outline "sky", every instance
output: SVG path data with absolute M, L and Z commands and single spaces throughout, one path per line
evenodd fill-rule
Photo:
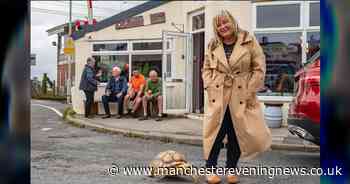
M 47 73 L 51 80 L 56 80 L 57 76 L 57 72 L 56 47 L 52 45 L 52 42 L 57 41 L 57 35 L 48 36 L 46 31 L 51 28 L 65 23 L 69 21 L 69 1 L 31 1 L 31 53 L 36 55 L 36 65 L 31 67 L 31 78 L 35 77 L 42 78 L 43 73 Z M 137 5 L 144 3 L 146 1 L 93 1 L 93 14 L 97 21 L 111 16 Z M 83 19 L 88 15 L 87 10 L 87 1 L 72 1 L 72 20 Z

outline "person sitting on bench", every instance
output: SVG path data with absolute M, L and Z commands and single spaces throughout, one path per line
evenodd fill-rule
M 112 70 L 112 76 L 108 82 L 106 88 L 105 92 L 106 94 L 102 96 L 102 101 L 106 114 L 103 118 L 103 119 L 112 117 L 111 116 L 109 106 L 109 102 L 117 102 L 118 104 L 118 113 L 116 117 L 117 119 L 121 118 L 122 111 L 123 107 L 123 98 L 125 95 L 127 91 L 128 86 L 127 85 L 127 80 L 124 76 L 120 76 L 121 70 L 119 67 L 114 67 Z
M 133 70 L 132 76 L 130 81 L 129 82 L 129 88 L 127 94 L 124 99 L 124 115 L 130 115 L 136 118 L 136 113 L 141 104 L 142 100 L 143 91 L 146 81 L 144 77 L 139 71 L 140 70 Z M 129 113 L 129 105 L 131 101 L 132 107 L 131 113 Z
M 149 102 L 155 102 L 157 103 L 158 111 L 158 115 L 156 119 L 156 121 L 161 121 L 162 119 L 162 111 L 163 105 L 162 92 L 162 82 L 160 78 L 158 76 L 158 72 L 157 74 L 156 70 L 151 70 L 149 73 L 149 79 L 147 80 L 142 101 L 143 101 L 144 114 L 145 115 L 138 120 L 144 120 L 148 119 L 147 109 L 148 103 Z

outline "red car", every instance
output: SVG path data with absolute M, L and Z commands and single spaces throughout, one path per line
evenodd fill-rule
M 306 65 L 295 74 L 295 96 L 289 108 L 288 117 L 288 130 L 293 134 L 298 136 L 303 139 L 314 143 L 320 146 L 320 52 L 317 52 L 309 61 Z

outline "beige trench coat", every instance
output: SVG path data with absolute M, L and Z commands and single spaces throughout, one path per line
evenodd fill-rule
M 209 44 L 205 57 L 202 76 L 205 90 L 207 91 L 207 100 L 208 108 L 204 115 L 203 130 L 203 139 L 204 159 L 207 160 L 220 127 L 227 107 L 229 107 L 233 125 L 241 151 L 241 159 L 251 159 L 270 148 L 271 142 L 271 133 L 264 121 L 264 116 L 259 102 L 256 96 L 256 91 L 264 84 L 265 68 L 265 57 L 262 49 L 254 36 L 249 35 L 244 39 L 243 33 L 238 33 L 238 37 L 232 53 L 228 61 L 227 61 L 222 44 L 219 44 L 212 52 L 210 49 L 212 41 Z

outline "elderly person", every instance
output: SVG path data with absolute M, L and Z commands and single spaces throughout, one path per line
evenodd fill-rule
M 106 94 L 102 96 L 102 101 L 106 115 L 107 116 L 102 117 L 103 119 L 111 117 L 109 105 L 109 102 L 117 102 L 118 104 L 118 113 L 115 118 L 121 118 L 123 105 L 123 99 L 127 92 L 128 87 L 127 85 L 127 81 L 125 77 L 120 75 L 122 70 L 118 67 L 114 67 L 112 70 L 112 76 L 108 82 L 106 88 L 105 92 Z
M 136 112 L 141 104 L 142 100 L 143 90 L 145 83 L 146 82 L 144 77 L 138 70 L 134 70 L 133 73 L 132 77 L 129 83 L 129 87 L 128 92 L 124 99 L 124 113 L 126 116 L 129 112 L 128 106 L 131 100 L 132 100 L 132 107 L 131 114 L 134 118 L 136 116 L 135 112 Z
M 203 125 L 203 150 L 207 168 L 215 168 L 223 141 L 226 142 L 227 155 L 226 168 L 233 171 L 237 166 L 239 158 L 243 157 L 249 159 L 253 158 L 260 153 L 269 149 L 271 142 L 271 134 L 269 129 L 264 122 L 264 117 L 256 93 L 264 83 L 265 69 L 265 57 L 262 49 L 255 37 L 251 35 L 246 31 L 240 29 L 236 21 L 228 11 L 222 11 L 213 18 L 214 37 L 209 43 L 204 63 L 202 76 L 205 90 L 207 91 L 207 99 L 208 109 L 205 113 Z M 221 177 L 212 172 L 207 177 L 207 183 L 220 183 Z M 233 173 L 227 173 L 227 183 L 235 183 L 239 182 L 238 176 Z
M 145 94 L 142 99 L 144 111 L 144 116 L 139 119 L 140 120 L 144 120 L 148 119 L 147 109 L 149 101 L 150 102 L 154 102 L 154 100 L 157 104 L 158 110 L 158 115 L 156 119 L 156 121 L 161 121 L 162 119 L 162 110 L 163 106 L 162 91 L 162 82 L 160 78 L 159 79 L 158 74 L 155 70 L 151 70 L 149 73 L 149 78 L 147 81 L 144 92 Z
M 99 76 L 95 74 L 95 68 L 94 70 L 95 65 L 95 61 L 94 58 L 90 57 L 87 59 L 87 63 L 85 66 L 81 76 L 81 80 L 80 82 L 79 89 L 84 91 L 86 97 L 85 104 L 85 117 L 88 118 L 92 118 L 91 113 L 90 115 L 91 110 L 94 100 L 94 94 L 96 90 L 97 92 L 97 86 L 99 83 L 96 79 L 97 76 Z

